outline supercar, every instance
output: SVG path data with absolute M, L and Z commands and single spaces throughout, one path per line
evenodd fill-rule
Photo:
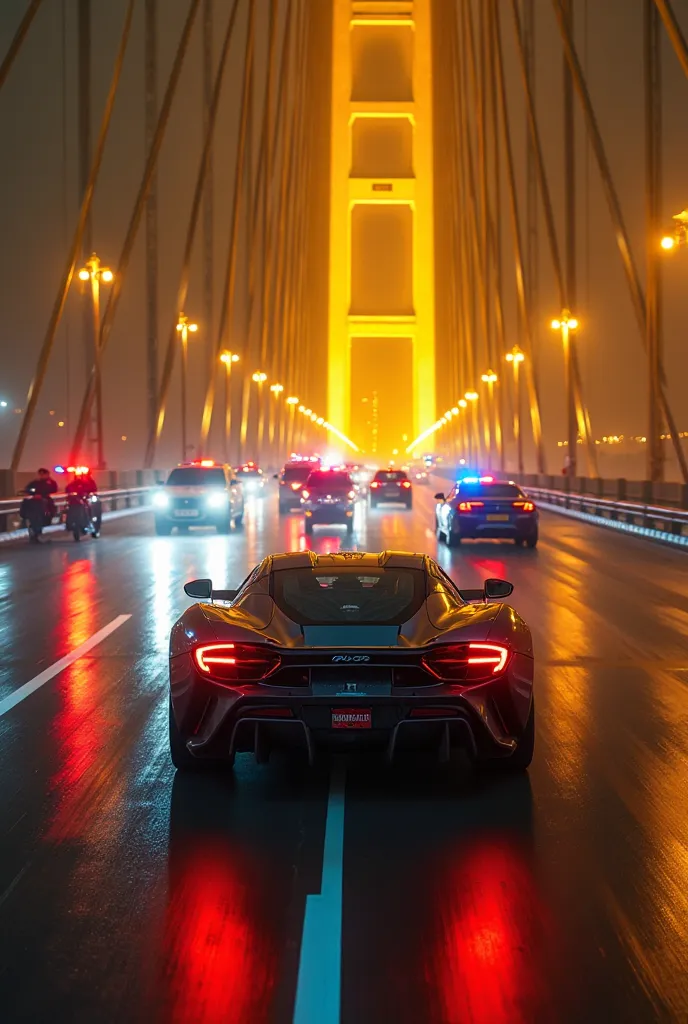
M 534 742 L 533 651 L 530 630 L 513 608 L 498 601 L 514 589 L 507 581 L 488 579 L 482 590 L 461 590 L 428 555 L 401 552 L 317 554 L 309 551 L 268 555 L 236 590 L 213 590 L 211 580 L 197 580 L 185 585 L 187 595 L 197 600 L 172 627 L 170 643 L 170 749 L 175 768 L 186 769 L 232 764 L 237 753 L 250 752 L 262 763 L 276 747 L 301 747 L 312 764 L 319 750 L 379 749 L 391 761 L 409 750 L 427 750 L 446 762 L 458 748 L 477 761 L 500 760 L 505 766 L 522 771 L 531 763 Z

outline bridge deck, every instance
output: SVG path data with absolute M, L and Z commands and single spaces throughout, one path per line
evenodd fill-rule
M 537 552 L 488 543 L 439 552 L 443 565 L 470 587 L 492 574 L 515 582 L 513 603 L 533 627 L 537 653 L 538 736 L 535 761 L 527 779 L 486 778 L 463 793 L 432 769 L 401 768 L 392 772 L 364 761 L 346 765 L 343 855 L 342 1020 L 345 1024 L 421 1024 L 688 1019 L 688 860 L 684 810 L 688 783 L 688 578 L 686 554 L 548 514 Z M 181 582 L 205 574 L 231 586 L 266 552 L 299 546 L 300 520 L 279 521 L 271 497 L 251 506 L 243 534 L 154 538 L 147 513 L 110 523 L 103 539 L 78 545 L 58 535 L 39 548 L 7 544 L 0 569 L 0 702 L 108 625 L 111 634 L 0 717 L 0 947 L 0 1004 L 11 1021 L 130 1022 L 140 1021 L 262 1022 L 292 1020 L 306 896 L 320 891 L 329 779 L 326 768 L 312 774 L 277 759 L 265 768 L 239 757 L 234 779 L 174 778 L 166 747 L 166 642 L 170 623 L 186 605 Z M 358 546 L 436 550 L 429 493 L 418 496 L 415 512 L 360 512 Z M 314 547 L 343 543 L 316 533 Z M 311 1019 L 330 1024 L 327 1009 L 315 1009 Z

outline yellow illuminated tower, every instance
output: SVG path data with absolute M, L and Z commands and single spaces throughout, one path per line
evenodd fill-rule
M 410 440 L 435 420 L 432 81 L 430 0 L 333 0 L 333 51 L 329 303 L 328 417 L 366 450 L 387 457 L 395 449 L 403 450 L 402 434 Z

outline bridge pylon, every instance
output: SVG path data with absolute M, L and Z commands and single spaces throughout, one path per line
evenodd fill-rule
M 436 419 L 435 353 L 431 0 L 333 0 L 328 376 L 328 417 L 368 453 L 387 458 Z

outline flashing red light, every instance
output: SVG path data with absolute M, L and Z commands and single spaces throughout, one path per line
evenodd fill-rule
M 485 483 L 489 484 L 494 482 L 494 477 L 492 476 L 482 476 L 478 479 L 480 483 Z
M 513 502 L 512 507 L 520 510 L 524 512 L 531 512 L 535 511 L 535 506 L 533 502 L 527 501 L 520 501 L 516 502 Z
M 484 501 L 462 501 L 456 506 L 457 510 L 462 513 L 469 513 L 475 508 L 484 507 Z
M 509 648 L 501 644 L 492 643 L 470 642 L 470 643 L 446 645 L 430 650 L 422 659 L 423 667 L 440 681 L 468 686 L 487 681 L 502 672 L 506 667 L 511 653 Z
M 217 643 L 198 647 L 194 651 L 194 659 L 197 667 L 204 675 L 219 682 L 239 684 L 258 681 L 268 676 L 278 668 L 281 662 L 279 654 L 257 646 L 227 643 Z
M 255 466 L 255 464 L 253 461 L 249 461 L 246 465 L 251 468 Z

